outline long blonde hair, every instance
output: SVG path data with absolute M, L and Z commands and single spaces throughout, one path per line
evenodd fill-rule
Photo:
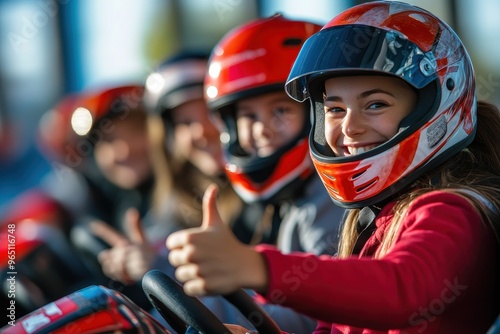
M 221 216 L 224 222 L 231 224 L 237 217 L 243 205 L 241 200 L 224 177 L 214 178 L 204 174 L 184 159 L 166 149 L 165 145 L 167 134 L 160 115 L 148 115 L 148 130 L 151 148 L 151 155 L 155 180 L 155 185 L 153 193 L 153 208 L 157 215 L 161 216 L 162 212 L 165 208 L 165 204 L 175 200 L 175 205 L 170 205 L 169 210 L 173 210 L 178 222 L 182 228 L 200 226 L 202 219 L 201 201 L 204 191 L 209 184 L 216 183 L 219 187 L 218 203 Z
M 399 196 L 393 209 L 394 217 L 374 257 L 379 258 L 388 252 L 394 244 L 408 208 L 415 198 L 425 193 L 438 189 L 453 192 L 464 197 L 470 201 L 482 217 L 484 222 L 491 226 L 500 246 L 500 112 L 497 107 L 487 102 L 478 102 L 478 128 L 473 142 L 465 149 L 450 159 L 436 171 L 440 181 L 436 186 L 431 181 L 432 175 L 425 175 L 417 180 L 414 184 L 407 188 L 407 192 Z M 355 209 L 349 212 L 342 231 L 339 249 L 339 257 L 345 258 L 351 256 L 358 237 L 356 226 L 359 213 L 359 209 Z

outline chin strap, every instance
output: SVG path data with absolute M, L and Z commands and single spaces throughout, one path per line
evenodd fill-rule
M 375 220 L 377 216 L 381 211 L 381 207 L 376 206 L 372 205 L 373 206 L 368 206 L 361 209 L 358 216 L 358 219 L 356 228 L 358 233 L 358 237 L 355 244 L 353 248 L 353 254 L 359 254 L 366 242 L 371 236 L 376 229 Z

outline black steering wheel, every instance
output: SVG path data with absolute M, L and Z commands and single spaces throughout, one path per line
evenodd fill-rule
M 171 326 L 175 330 L 180 333 L 184 333 L 188 325 L 201 332 L 207 334 L 224 334 L 229 332 L 219 319 L 198 299 L 185 294 L 181 284 L 180 284 L 159 270 L 151 270 L 144 275 L 142 282 L 143 289 L 151 303 Z M 274 334 L 282 333 L 274 321 L 244 290 L 240 289 L 235 292 L 223 296 L 238 309 L 255 328 L 259 333 Z

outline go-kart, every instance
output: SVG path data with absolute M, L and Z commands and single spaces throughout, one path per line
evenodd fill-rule
M 80 290 L 47 305 L 23 317 L 0 329 L 0 333 L 8 334 L 77 333 L 85 334 L 96 333 L 171 333 L 158 321 L 119 292 L 100 286 L 93 285 Z M 184 333 L 188 330 L 206 334 L 225 334 L 230 332 L 219 319 L 196 298 L 188 296 L 184 293 L 181 285 L 160 271 L 152 270 L 143 277 L 143 288 L 149 300 L 176 333 Z M 259 333 L 272 334 L 282 333 L 275 323 L 245 291 L 239 290 L 224 297 L 231 303 L 251 322 Z M 486 334 L 500 334 L 500 315 L 495 322 Z
M 77 291 L 44 306 L 16 320 L 12 320 L 9 324 L 2 328 L 0 332 L 6 334 L 79 333 L 83 334 L 98 333 L 172 333 L 157 320 L 121 293 L 102 286 L 93 285 Z M 183 291 L 182 286 L 159 270 L 152 270 L 144 276 L 142 283 L 143 288 L 149 300 L 176 333 L 185 333 L 188 329 L 207 334 L 222 334 L 230 332 L 222 322 L 195 297 L 187 296 Z M 277 334 L 281 332 L 276 324 L 246 292 L 239 290 L 224 297 L 238 309 L 249 321 L 259 333 Z
M 11 320 L 5 327 L 0 330 L 1 333 L 10 334 L 74 333 L 168 333 L 160 323 L 121 293 L 102 286 L 93 285 L 77 291 L 48 304 L 16 320 Z

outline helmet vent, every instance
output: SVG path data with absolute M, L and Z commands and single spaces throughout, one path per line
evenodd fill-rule
M 455 88 L 455 84 L 453 79 L 452 78 L 448 78 L 446 82 L 446 88 L 450 91 L 451 91 Z
M 339 194 L 338 190 L 328 185 L 326 186 L 330 192 L 337 194 Z
M 378 180 L 378 178 L 377 178 L 373 180 L 369 183 L 363 186 L 356 189 L 357 192 L 360 193 L 367 190 L 369 188 L 375 185 L 375 184 Z
M 354 174 L 351 178 L 351 180 L 355 180 L 365 173 L 366 170 L 360 172 L 356 174 Z
M 337 180 L 336 179 L 334 176 L 327 174 L 323 172 L 322 174 L 327 178 L 333 181 Z
M 282 46 L 298 46 L 302 45 L 303 41 L 303 39 L 299 38 L 288 38 L 284 40 L 282 44 L 284 45 Z

